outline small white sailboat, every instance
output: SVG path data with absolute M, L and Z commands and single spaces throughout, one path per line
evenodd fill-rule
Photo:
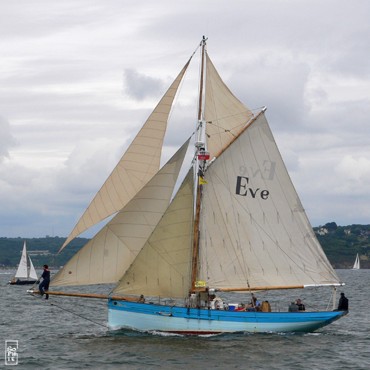
M 172 195 L 188 145 L 189 139 L 160 170 L 160 157 L 169 114 L 178 88 L 192 57 L 186 64 L 163 97 L 73 230 L 61 249 L 84 230 L 113 213 L 117 213 L 54 277 L 51 283 L 52 287 L 103 284 L 117 284 L 111 293 L 105 295 L 50 291 L 49 294 L 108 299 L 108 326 L 112 329 L 128 329 L 144 331 L 157 331 L 186 334 L 213 334 L 231 332 L 278 332 L 313 331 L 338 319 L 347 313 L 338 311 L 262 312 L 254 306 L 248 311 L 238 312 L 214 295 L 232 292 L 248 294 L 258 291 L 282 291 L 314 287 L 343 286 L 316 238 L 288 174 L 265 116 L 265 108 L 255 114 L 239 101 L 224 83 L 213 65 L 206 49 L 206 38 L 199 45 L 201 61 L 198 112 L 192 164 L 176 194 Z
M 24 243 L 21 258 L 15 275 L 13 279 L 8 284 L 15 285 L 20 285 L 33 284 L 38 280 L 37 274 L 31 259 L 27 254 L 26 241 Z
M 352 268 L 353 270 L 357 270 L 360 269 L 360 262 L 359 255 L 357 252 L 356 258 L 354 264 Z

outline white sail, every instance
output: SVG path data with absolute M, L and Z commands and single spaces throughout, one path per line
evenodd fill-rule
M 106 283 L 115 283 L 120 279 L 135 258 L 158 223 L 169 204 L 178 175 L 189 144 L 189 139 L 173 156 L 167 163 L 135 196 L 131 201 L 78 252 L 67 263 L 55 276 L 51 284 L 53 286 L 84 285 Z
M 26 240 L 24 243 L 21 258 L 14 278 L 17 279 L 32 279 L 37 280 L 37 274 L 34 267 L 31 259 L 27 254 Z M 29 260 L 29 266 L 28 263 L 28 258 Z
M 206 172 L 201 213 L 200 248 L 201 257 L 199 279 L 206 281 L 208 286 L 220 288 L 267 287 L 272 289 L 279 286 L 284 287 L 314 284 L 337 284 L 339 280 L 317 240 L 294 188 L 278 150 L 265 116 L 262 112 L 257 118 L 216 160 Z
M 23 279 L 21 278 L 27 279 L 28 277 L 27 255 L 26 245 L 26 241 L 24 241 L 24 243 L 21 257 L 15 276 L 15 278 Z
M 356 257 L 355 262 L 352 269 L 360 269 L 360 265 L 359 254 L 357 254 Z
M 218 155 L 244 128 L 246 123 L 253 117 L 252 112 L 238 100 L 224 83 L 218 74 L 207 53 L 206 55 L 206 88 L 204 117 L 207 123 L 206 129 L 208 138 L 207 149 L 210 153 L 211 158 Z
M 190 60 L 186 64 L 147 120 L 111 174 L 107 179 L 79 220 L 74 228 L 62 246 L 59 252 L 74 238 L 92 226 L 123 208 L 132 197 L 153 177 L 160 167 L 160 160 L 164 136 L 166 131 L 167 123 L 171 107 L 180 83 L 189 64 Z
M 27 276 L 31 279 L 37 280 L 38 278 L 37 273 L 32 262 L 31 258 L 29 256 L 29 276 Z
M 161 220 L 137 257 L 114 290 L 115 294 L 143 294 L 147 296 L 178 297 L 182 298 L 187 296 L 190 287 L 191 273 L 191 248 L 193 232 L 193 171 L 189 171 L 182 185 Z

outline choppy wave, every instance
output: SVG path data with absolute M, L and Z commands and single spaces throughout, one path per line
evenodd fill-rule
M 0 322 L 3 343 L 7 340 L 18 340 L 19 369 L 79 369 L 83 368 L 108 370 L 113 369 L 203 369 L 207 368 L 216 369 L 226 368 L 239 369 L 324 369 L 328 370 L 347 369 L 367 369 L 370 362 L 370 318 L 367 311 L 368 299 L 370 295 L 370 284 L 364 283 L 370 281 L 370 270 L 360 270 L 353 274 L 351 270 L 339 270 L 338 274 L 346 283 L 345 292 L 350 301 L 350 314 L 316 333 L 302 334 L 256 334 L 244 333 L 197 337 L 192 337 L 157 332 L 147 333 L 140 333 L 129 331 L 112 332 L 104 327 L 107 320 L 107 310 L 105 301 L 52 296 L 48 301 L 27 295 L 25 287 L 7 285 L 9 271 L 0 271 L 0 287 L 1 291 L 0 310 L 2 316 Z M 304 299 L 309 302 L 311 293 L 307 289 Z M 95 325 L 92 320 L 100 325 Z

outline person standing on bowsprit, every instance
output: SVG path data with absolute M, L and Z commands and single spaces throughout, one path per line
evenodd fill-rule
M 42 274 L 41 277 L 43 280 L 40 284 L 38 281 L 39 285 L 39 289 L 41 296 L 42 297 L 45 293 L 45 289 L 46 291 L 49 289 L 50 279 L 50 269 L 49 271 L 48 265 L 43 265 L 43 269 L 44 269 Z M 46 294 L 44 299 L 48 299 L 50 295 Z

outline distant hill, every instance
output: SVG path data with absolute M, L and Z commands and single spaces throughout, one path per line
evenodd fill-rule
M 324 225 L 325 226 L 314 227 L 315 233 L 332 265 L 336 268 L 352 268 L 357 253 L 359 253 L 360 258 L 361 268 L 370 268 L 370 225 L 360 225 L 338 226 L 335 222 L 331 222 Z
M 357 252 L 360 256 L 361 268 L 370 268 L 370 225 L 359 225 L 339 226 L 333 221 L 322 226 L 314 227 L 315 233 L 331 263 L 336 268 L 352 268 Z M 39 269 L 44 263 L 54 267 L 63 266 L 81 247 L 87 243 L 89 239 L 83 238 L 77 238 L 72 241 L 68 247 L 64 249 L 60 255 L 56 254 L 66 238 L 58 237 L 46 237 L 44 238 L 26 238 L 27 246 L 34 264 Z M 23 245 L 24 238 L 6 238 L 4 237 L 0 239 L 0 267 L 15 267 L 19 262 Z
M 27 243 L 27 249 L 36 268 L 40 268 L 45 264 L 55 267 L 59 267 L 64 265 L 81 247 L 87 243 L 89 239 L 83 238 L 76 238 L 65 248 L 61 254 L 57 254 L 65 239 L 60 237 L 30 238 L 6 238 L 2 237 L 0 240 L 0 267 L 14 267 L 18 265 L 23 247 L 24 239 Z

